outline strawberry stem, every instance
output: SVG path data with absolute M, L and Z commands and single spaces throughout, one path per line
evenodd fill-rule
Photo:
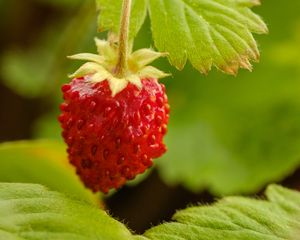
M 125 77 L 126 74 L 128 69 L 127 60 L 128 60 L 129 44 L 129 26 L 130 22 L 131 6 L 132 1 L 130 0 L 123 0 L 122 12 L 120 24 L 119 39 L 118 60 L 115 71 L 117 76 L 121 78 Z

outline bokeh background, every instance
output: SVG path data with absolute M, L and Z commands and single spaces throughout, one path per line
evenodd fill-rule
M 176 209 L 184 208 L 187 204 L 208 203 L 219 197 L 233 194 L 258 195 L 268 183 L 277 182 L 289 187 L 300 189 L 300 31 L 300 0 L 275 1 L 263 0 L 261 6 L 254 9 L 267 22 L 270 32 L 268 36 L 256 36 L 261 52 L 261 62 L 254 64 L 253 73 L 241 70 L 237 77 L 228 76 L 214 69 L 208 76 L 203 76 L 188 65 L 180 73 L 165 60 L 161 60 L 155 63 L 159 68 L 172 73 L 172 78 L 161 80 L 166 84 L 171 106 L 171 116 L 169 132 L 166 140 L 169 150 L 163 158 L 156 161 L 155 169 L 151 170 L 117 192 L 113 192 L 108 196 L 102 196 L 105 200 L 105 206 L 113 216 L 125 221 L 131 229 L 141 232 L 150 226 L 169 219 Z M 61 98 L 60 85 L 68 81 L 67 74 L 73 71 L 80 63 L 68 61 L 65 56 L 80 52 L 95 52 L 93 38 L 97 36 L 103 39 L 106 35 L 97 33 L 96 20 L 97 15 L 93 0 L 0 0 L 0 139 L 2 143 L 0 147 L 0 181 L 43 183 L 51 188 L 75 195 L 81 194 L 93 199 L 93 195 L 82 187 L 73 170 L 67 163 L 65 149 L 61 139 L 59 125 L 56 119 L 59 113 L 58 108 Z M 144 25 L 135 42 L 135 48 L 152 46 L 149 20 Z M 13 142 L 18 140 L 30 140 L 25 142 Z

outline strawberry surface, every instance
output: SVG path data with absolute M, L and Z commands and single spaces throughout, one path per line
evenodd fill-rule
M 132 179 L 138 174 L 142 173 L 153 164 L 153 159 L 161 156 L 166 151 L 166 147 L 163 142 L 163 138 L 166 133 L 169 116 L 169 106 L 168 101 L 163 84 L 158 83 L 157 79 L 151 78 L 145 78 L 141 80 L 142 84 L 141 90 L 135 85 L 130 83 L 120 92 L 113 97 L 108 81 L 93 83 L 89 81 L 89 76 L 75 78 L 69 83 L 62 87 L 64 102 L 61 106 L 62 113 L 59 117 L 63 131 L 62 135 L 68 146 L 68 152 L 70 161 L 76 168 L 78 174 L 86 186 L 94 191 L 101 191 L 106 193 L 112 188 L 118 188 L 125 184 L 126 181 Z

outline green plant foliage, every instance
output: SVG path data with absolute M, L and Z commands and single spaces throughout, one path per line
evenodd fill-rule
M 68 162 L 66 152 L 65 145 L 59 141 L 41 140 L 34 141 L 23 141 L 0 144 L 0 182 L 13 182 L 36 183 L 42 184 L 53 190 L 59 191 L 93 203 L 98 202 L 98 197 L 85 188 L 84 187 L 75 173 L 75 171 Z
M 178 0 L 174 1 L 150 0 L 150 15 L 154 41 L 155 45 L 159 50 L 170 54 L 170 62 L 178 68 L 182 69 L 188 59 L 195 68 L 201 72 L 206 74 L 211 69 L 212 65 L 229 74 L 236 74 L 240 67 L 252 70 L 249 60 L 259 60 L 259 53 L 256 43 L 252 36 L 251 32 L 260 33 L 267 33 L 267 28 L 263 22 L 259 17 L 249 10 L 249 5 L 256 5 L 254 1 L 234 1 L 192 0 Z
M 230 240 L 246 240 L 244 239 L 254 240 L 295 239 L 300 228 L 299 218 L 300 214 L 300 194 L 275 185 L 268 187 L 266 194 L 267 200 L 261 200 L 238 197 L 229 197 L 221 200 L 212 206 L 192 207 L 178 212 L 172 217 L 175 222 L 169 223 L 165 223 L 149 230 L 144 235 L 152 240 L 173 240 L 177 239 L 202 240 L 211 240 L 215 239 Z
M 82 202 L 68 198 L 59 193 L 50 191 L 40 185 L 32 184 L 0 183 L 0 239 L 10 239 L 14 240 L 29 239 L 63 239 L 82 240 L 87 239 L 91 240 L 104 239 L 128 240 L 133 239 L 138 240 L 173 240 L 177 239 L 202 240 L 222 239 L 227 240 L 256 240 L 295 239 L 300 228 L 299 218 L 300 214 L 300 194 L 296 192 L 275 185 L 269 186 L 266 192 L 266 200 L 262 200 L 239 197 L 227 197 L 210 206 L 195 206 L 177 212 L 173 217 L 173 222 L 165 223 L 150 229 L 142 236 L 134 236 L 124 225 L 110 217 L 104 211 Z
M 96 0 L 97 7 L 100 13 L 98 17 L 98 31 L 104 31 L 111 30 L 117 35 L 119 31 L 120 15 L 121 15 L 122 1 L 118 0 L 114 1 L 112 5 L 112 0 Z M 148 0 L 132 0 L 132 6 L 130 22 L 130 38 L 133 39 L 137 34 L 146 18 Z
M 32 240 L 56 239 L 71 240 L 100 240 L 104 239 L 117 240 L 127 240 L 131 239 L 131 235 L 125 226 L 107 215 L 104 211 L 86 203 L 68 198 L 59 193 L 50 191 L 41 185 L 31 184 L 1 183 L 0 186 L 0 239 L 15 240 L 31 239 Z
M 204 188 L 209 188 L 211 192 L 218 195 L 255 192 L 268 183 L 281 180 L 293 172 L 300 165 L 300 110 L 299 92 L 300 86 L 299 67 L 289 64 L 283 64 L 280 59 L 274 58 L 274 54 L 295 35 L 295 23 L 299 22 L 299 15 L 294 6 L 300 7 L 300 1 L 292 1 L 288 8 L 285 3 L 279 3 L 278 10 L 274 10 L 272 2 L 264 1 L 261 14 L 266 16 L 273 37 L 262 40 L 261 48 L 264 49 L 264 57 L 253 73 L 241 72 L 238 78 L 233 78 L 213 72 L 210 76 L 201 79 L 190 67 L 181 72 L 174 73 L 174 79 L 168 83 L 168 93 L 171 103 L 171 120 L 167 140 L 168 151 L 158 165 L 162 177 L 170 184 L 180 184 L 194 191 L 200 191 Z M 284 30 L 280 24 L 278 19 L 286 19 Z M 289 56 L 288 52 L 281 52 L 283 58 Z M 296 45 L 293 51 L 297 51 Z
M 156 0 L 142 1 L 134 1 L 132 9 L 133 16 L 131 19 L 131 35 L 135 36 L 145 19 L 147 6 L 150 14 L 152 31 L 155 45 L 159 51 L 168 52 L 170 63 L 182 70 L 188 59 L 197 70 L 203 73 L 207 73 L 213 65 L 224 72 L 235 75 L 240 67 L 252 70 L 249 60 L 259 60 L 259 53 L 256 43 L 251 32 L 262 34 L 268 31 L 266 26 L 260 18 L 248 8 L 259 4 L 259 1 L 247 0 L 239 1 L 217 0 L 178 0 L 172 1 Z M 120 19 L 121 1 L 119 0 L 112 4 L 111 1 L 103 0 L 96 0 L 100 9 L 99 20 L 99 30 L 110 30 L 117 33 Z

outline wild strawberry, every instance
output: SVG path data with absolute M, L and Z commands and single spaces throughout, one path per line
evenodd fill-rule
M 90 60 L 91 62 L 86 63 L 76 72 L 71 76 L 74 80 L 62 87 L 64 102 L 61 106 L 62 113 L 59 118 L 63 131 L 62 135 L 68 146 L 69 161 L 76 167 L 78 174 L 87 187 L 95 191 L 101 191 L 106 193 L 112 188 L 119 188 L 128 180 L 132 179 L 138 174 L 142 173 L 152 165 L 153 158 L 160 157 L 166 150 L 162 137 L 166 134 L 169 115 L 169 107 L 164 85 L 158 83 L 157 78 L 167 76 L 155 68 L 146 65 L 162 55 L 151 50 L 145 49 L 132 53 L 128 61 L 129 71 L 125 78 L 118 78 L 114 76 L 113 71 L 116 61 L 116 47 L 108 42 L 96 39 L 99 55 L 89 54 L 80 54 L 72 56 L 73 59 Z

